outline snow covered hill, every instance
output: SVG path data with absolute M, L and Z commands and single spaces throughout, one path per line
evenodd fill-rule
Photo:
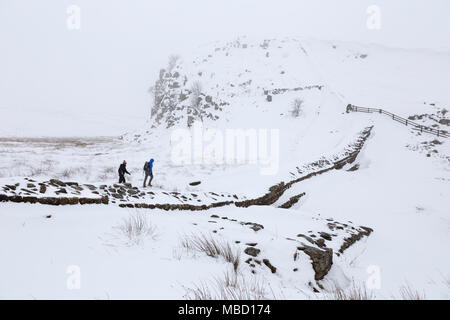
M 172 56 L 156 77 L 150 91 L 151 101 L 147 125 L 115 138 L 0 139 L 3 160 L 0 170 L 0 237 L 1 245 L 0 285 L 0 298 L 223 298 L 226 294 L 243 298 L 336 298 L 337 291 L 351 292 L 355 287 L 374 298 L 407 298 L 416 293 L 427 298 L 450 298 L 450 258 L 444 253 L 450 244 L 449 195 L 449 139 L 419 132 L 379 114 L 346 113 L 346 105 L 381 108 L 433 128 L 449 131 L 450 94 L 446 87 L 450 81 L 450 53 L 406 50 L 339 42 L 298 39 L 260 39 L 240 38 L 227 43 L 217 42 L 202 46 L 190 56 Z M 142 188 L 142 165 L 150 158 L 155 158 L 153 188 Z M 239 138 L 228 133 L 242 135 L 243 159 L 230 159 L 226 143 L 239 143 Z M 117 185 L 116 170 L 123 159 L 127 159 L 130 185 Z M 188 142 L 189 151 L 179 164 L 175 150 L 181 151 Z M 219 250 L 204 249 L 213 242 Z

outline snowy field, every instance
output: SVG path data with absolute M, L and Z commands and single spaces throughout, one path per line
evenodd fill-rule
M 228 43 L 218 42 L 202 46 L 194 55 L 181 57 L 161 75 L 154 75 L 153 114 L 141 114 L 147 123 L 118 137 L 104 137 L 100 131 L 96 137 L 9 137 L 0 138 L 0 195 L 43 196 L 38 190 L 19 191 L 31 178 L 35 184 L 56 180 L 116 188 L 118 165 L 126 158 L 131 176 L 125 176 L 138 193 L 152 193 L 150 198 L 139 198 L 147 204 L 207 204 L 232 199 L 235 203 L 205 210 L 167 210 L 119 206 L 122 199 L 104 204 L 54 206 L 8 201 L 0 202 L 0 299 L 187 299 L 236 297 L 246 299 L 334 299 L 339 292 L 349 293 L 356 288 L 371 298 L 382 299 L 424 298 L 450 299 L 450 258 L 447 253 L 450 242 L 450 152 L 448 139 L 415 131 L 381 114 L 345 113 L 347 104 L 384 109 L 415 122 L 441 130 L 450 131 L 447 111 L 450 107 L 450 54 L 423 50 L 406 50 L 339 42 L 295 39 L 271 40 L 241 38 Z M 260 164 L 201 163 L 177 165 L 172 162 L 174 130 L 186 128 L 192 119 L 203 121 L 203 127 L 225 133 L 227 129 L 277 129 L 279 134 L 275 173 L 263 175 Z M 365 128 L 374 126 L 354 162 L 293 184 L 272 203 L 265 205 L 238 206 L 239 201 L 261 197 L 281 181 L 287 183 L 324 167 L 311 165 L 341 159 Z M 142 188 L 142 165 L 151 157 L 155 159 L 153 187 Z M 206 239 L 217 242 L 223 250 L 212 254 L 195 246 Z M 192 107 L 193 88 L 200 83 L 201 103 Z M 301 112 L 297 117 L 291 114 L 295 99 L 301 100 Z M 301 197 L 288 208 L 279 208 L 303 192 Z M 357 235 L 363 235 L 340 252 L 347 240 Z M 46 191 L 45 196 L 62 196 L 56 188 Z M 19 183 L 17 188 L 4 188 Z

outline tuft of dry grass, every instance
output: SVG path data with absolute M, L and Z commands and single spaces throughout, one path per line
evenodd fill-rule
M 354 282 L 352 282 L 351 286 L 345 289 L 341 287 L 336 283 L 334 283 L 330 293 L 328 297 L 331 300 L 372 300 L 376 298 L 373 293 L 367 290 L 365 284 L 357 284 Z
M 42 167 L 38 167 L 34 168 L 35 167 L 31 168 L 30 173 L 29 172 L 28 176 L 35 177 L 40 176 L 49 171 L 47 170 Z
M 212 281 L 206 282 L 202 282 L 198 285 L 196 285 L 192 288 L 186 289 L 186 298 L 192 300 L 254 300 L 275 299 L 273 292 L 269 298 L 266 288 L 270 286 L 261 278 L 253 276 L 249 279 L 247 279 L 241 274 L 234 272 L 230 273 L 226 271 L 223 276 L 214 278 Z
M 240 252 L 237 250 L 233 250 L 232 246 L 227 241 L 223 240 L 217 240 L 211 235 L 199 234 L 201 235 L 191 234 L 183 237 L 181 241 L 182 242 L 182 246 L 188 250 L 193 250 L 206 253 L 209 257 L 216 257 L 221 256 L 228 262 L 232 264 L 235 271 L 238 269 L 240 260 Z
M 104 181 L 115 177 L 116 171 L 114 167 L 107 167 L 103 169 L 101 174 L 98 177 L 99 180 Z
M 34 177 L 45 175 L 49 175 L 53 172 L 55 163 L 53 160 L 47 159 L 48 160 L 41 161 L 40 166 L 36 167 L 30 166 L 30 170 L 28 175 L 27 173 L 27 176 Z
M 62 172 L 61 176 L 64 178 L 68 178 L 71 177 L 73 173 L 71 169 L 66 169 Z
M 105 167 L 103 171 L 105 174 L 114 173 L 116 172 L 116 168 L 114 167 Z
M 126 237 L 130 244 L 140 244 L 144 239 L 149 237 L 153 239 L 157 238 L 156 228 L 149 220 L 147 215 L 137 212 L 130 215 L 123 220 L 122 224 L 118 226 L 118 228 L 122 234 Z
M 442 280 L 443 278 L 442 282 L 444 283 L 444 286 L 445 284 L 450 291 L 450 276 L 442 275 Z
M 401 286 L 399 291 L 400 293 L 400 297 L 404 300 L 425 300 L 426 298 L 425 293 L 419 293 L 419 291 L 413 288 L 407 283 L 406 284 Z

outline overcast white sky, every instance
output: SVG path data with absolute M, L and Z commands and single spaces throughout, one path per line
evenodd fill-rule
M 210 40 L 229 40 L 241 35 L 261 37 L 294 36 L 376 43 L 402 48 L 426 48 L 450 51 L 450 0 L 389 0 L 385 1 L 347 0 L 150 0 L 0 0 L 0 108 L 2 116 L 0 135 L 67 135 L 118 134 L 135 124 L 142 124 L 149 112 L 150 101 L 147 90 L 156 77 L 159 69 L 166 64 L 167 56 L 172 53 L 184 53 Z M 67 7 L 73 3 L 81 8 L 81 29 L 69 31 L 66 25 Z M 366 28 L 367 6 L 377 4 L 381 10 L 381 30 L 370 30 Z

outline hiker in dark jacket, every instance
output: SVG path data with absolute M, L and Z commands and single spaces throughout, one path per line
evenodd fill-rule
M 119 183 L 125 183 L 125 173 L 129 175 L 131 174 L 127 171 L 126 166 L 127 162 L 124 160 L 122 164 L 120 166 L 118 170 L 119 176 Z
M 148 177 L 150 177 L 148 186 L 152 186 L 151 184 L 153 177 L 153 173 L 152 171 L 154 159 L 150 159 L 150 161 L 149 162 L 145 162 L 144 167 L 144 172 L 145 176 L 144 180 L 143 187 L 146 187 L 146 182 Z

